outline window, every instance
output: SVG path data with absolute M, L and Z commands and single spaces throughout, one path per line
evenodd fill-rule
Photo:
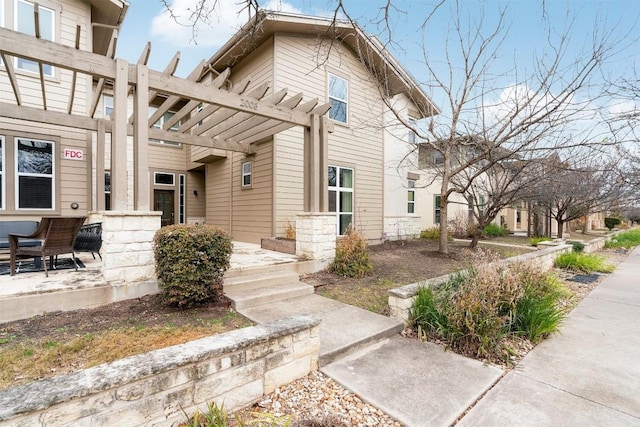
M 347 123 L 348 111 L 347 105 L 348 99 L 348 81 L 345 79 L 329 73 L 329 84 L 328 95 L 331 106 L 329 113 L 329 118 L 342 123 Z
M 419 143 L 418 146 L 418 167 L 421 169 L 427 169 L 431 168 L 435 166 L 440 166 L 444 165 L 444 157 L 441 152 L 434 149 L 431 145 L 424 143 Z
M 105 171 L 104 179 L 104 183 L 105 189 L 104 187 L 105 199 L 105 210 L 111 210 L 111 175 L 110 171 Z
M 179 219 L 179 224 L 185 224 L 185 202 L 186 178 L 184 174 L 179 174 L 179 214 L 178 212 Z
M 412 130 L 417 128 L 417 122 L 415 118 L 409 117 L 408 120 L 409 126 L 410 124 L 411 129 L 408 130 L 407 141 L 411 144 L 415 144 L 416 142 L 416 133 Z
M 329 212 L 335 212 L 337 216 L 337 234 L 341 236 L 344 235 L 347 229 L 353 222 L 353 169 L 331 166 L 328 167 L 329 200 Z
M 439 195 L 435 195 L 434 198 L 434 222 L 435 224 L 439 224 L 441 220 L 441 196 Z
M 242 187 L 251 187 L 252 185 L 252 162 L 244 162 L 241 169 L 242 175 Z
M 4 138 L 1 134 L 0 137 L 0 209 L 5 209 L 5 183 L 4 172 L 5 168 L 4 163 L 5 156 L 4 151 L 5 147 Z M 2 5 L 1 0 L 0 1 L 0 8 Z
M 407 211 L 410 215 L 411 214 L 415 213 L 415 184 L 416 184 L 415 180 L 411 180 L 408 180 L 408 200 Z
M 113 97 L 109 95 L 103 95 L 104 115 L 105 119 L 106 118 L 110 117 L 113 111 Z
M 16 19 L 15 29 L 20 32 L 31 35 L 35 35 L 34 3 L 24 0 L 17 0 L 15 13 Z M 54 41 L 54 30 L 55 26 L 54 20 L 55 14 L 53 10 L 38 5 L 38 9 L 40 33 L 40 37 L 46 40 Z M 33 61 L 20 58 L 16 58 L 17 62 L 17 68 L 32 72 L 39 72 L 38 63 Z M 53 76 L 53 67 L 48 64 L 43 64 L 43 73 L 49 76 Z
M 175 175 L 172 173 L 168 173 L 154 172 L 154 184 L 159 185 L 165 185 L 174 186 L 175 184 Z
M 24 138 L 16 138 L 16 160 L 17 168 L 16 191 L 18 202 L 17 209 L 54 209 L 54 143 L 50 141 L 43 141 Z
M 175 112 L 167 112 L 162 116 L 161 116 L 157 122 L 151 128 L 159 129 L 163 129 L 165 123 L 171 119 L 175 114 Z M 180 143 L 171 141 L 167 141 L 154 139 L 149 139 L 149 141 L 160 144 L 180 147 Z M 178 122 L 171 126 L 170 130 L 175 131 L 179 130 L 180 122 Z M 153 115 L 157 109 L 156 107 L 149 107 L 149 118 Z

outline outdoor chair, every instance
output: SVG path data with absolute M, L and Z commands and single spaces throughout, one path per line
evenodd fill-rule
M 100 251 L 102 244 L 102 223 L 93 223 L 84 225 L 81 227 L 76 238 L 74 248 L 75 252 L 90 252 L 95 260 L 96 252 L 102 261 Z
M 17 257 L 42 257 L 46 278 L 48 275 L 46 257 L 50 256 L 50 267 L 54 270 L 54 256 L 67 253 L 71 253 L 77 272 L 78 266 L 75 257 L 74 246 L 76 237 L 87 217 L 43 217 L 38 227 L 35 232 L 29 235 L 13 234 L 9 234 L 10 252 L 10 275 L 15 275 L 16 263 Z M 19 239 L 40 239 L 42 243 L 41 247 L 19 247 Z

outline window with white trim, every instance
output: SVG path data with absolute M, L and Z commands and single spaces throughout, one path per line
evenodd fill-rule
M 175 174 L 171 173 L 158 172 L 154 172 L 154 184 L 157 185 L 163 185 L 174 186 L 175 184 Z
M 409 179 L 407 184 L 408 190 L 408 200 L 407 211 L 410 215 L 415 213 L 415 191 L 416 181 L 411 179 Z
M 330 73 L 329 72 L 328 77 L 329 84 L 328 87 L 328 96 L 331 107 L 329 114 L 329 118 L 335 121 L 347 124 L 348 112 L 348 81 L 345 79 Z
M 439 195 L 434 195 L 434 223 L 436 224 L 440 224 L 441 218 L 441 196 Z
M 6 182 L 4 174 L 5 169 L 5 165 L 4 161 L 5 157 L 5 143 L 4 136 L 0 135 L 0 209 L 5 209 L 5 194 L 6 196 L 5 186 Z M 0 6 L 2 6 L 1 0 L 0 1 Z
M 152 127 L 156 129 L 163 129 L 165 123 L 169 121 L 175 114 L 175 112 L 171 112 L 169 111 L 162 115 L 158 120 Z M 159 140 L 155 139 L 149 139 L 149 141 L 154 143 L 166 145 L 179 147 L 181 145 L 179 142 Z M 180 124 L 179 120 L 177 123 L 173 124 L 169 130 L 174 131 L 178 131 Z M 149 109 L 149 118 L 157 111 L 157 108 L 150 106 Z
M 105 171 L 104 179 L 104 183 L 105 205 L 105 210 L 111 210 L 111 172 L 109 171 Z
M 416 135 L 416 133 L 412 130 L 417 128 L 417 120 L 411 117 L 408 117 L 408 123 L 410 127 L 408 131 L 407 137 L 407 141 L 411 144 L 415 144 L 417 140 Z
M 242 165 L 241 169 L 242 175 L 242 187 L 247 188 L 252 186 L 252 162 L 243 162 Z
M 16 142 L 16 163 L 17 167 L 15 188 L 16 186 L 17 209 L 53 209 L 55 205 L 55 190 L 54 186 L 55 166 L 55 149 L 54 142 L 17 137 Z
M 179 183 L 178 187 L 179 201 L 179 208 L 178 212 L 179 220 L 179 224 L 184 224 L 186 215 L 185 203 L 186 193 L 186 176 L 183 174 L 179 174 Z
M 333 166 L 328 166 L 328 182 L 329 186 L 328 190 L 329 212 L 335 212 L 337 220 L 337 234 L 340 236 L 344 235 L 349 226 L 353 223 L 354 173 L 353 169 Z
M 104 109 L 103 113 L 105 118 L 106 118 L 110 117 L 113 111 L 113 96 L 109 95 L 103 95 L 103 105 Z
M 19 32 L 35 36 L 34 3 L 26 0 L 16 0 L 15 7 L 15 30 Z M 55 25 L 55 15 L 54 11 L 48 8 L 38 5 L 38 9 L 40 38 L 51 41 L 55 41 L 54 33 Z M 38 64 L 37 62 L 16 57 L 16 68 L 35 73 L 39 72 Z M 53 76 L 54 74 L 52 65 L 42 63 L 44 75 Z

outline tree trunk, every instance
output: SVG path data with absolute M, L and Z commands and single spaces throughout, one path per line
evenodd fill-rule
M 477 246 L 481 236 L 481 231 L 480 233 L 479 229 L 473 233 L 472 238 L 470 245 L 470 248 L 475 249 Z
M 563 234 L 564 222 L 562 219 L 557 219 L 557 228 L 558 226 L 557 234 L 557 238 L 561 239 L 563 238 Z
M 446 194 L 446 192 L 441 192 L 440 215 L 439 238 L 439 252 L 443 254 L 448 254 L 448 229 L 447 212 L 448 202 L 447 204 L 448 196 L 445 195 L 443 198 L 442 194 Z

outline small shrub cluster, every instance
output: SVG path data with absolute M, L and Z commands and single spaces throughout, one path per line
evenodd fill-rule
M 233 247 L 230 237 L 220 229 L 205 225 L 173 225 L 159 229 L 154 238 L 154 247 L 155 269 L 163 299 L 169 304 L 181 307 L 188 307 L 208 301 L 215 301 L 222 296 L 223 277 L 225 272 L 230 266 L 229 262 Z
M 531 246 L 537 247 L 537 245 L 541 242 L 547 241 L 551 241 L 551 238 L 547 237 L 531 237 L 529 241 L 530 241 Z
M 616 217 L 605 217 L 604 220 L 605 225 L 609 231 L 613 231 L 611 230 L 621 223 L 621 219 Z
M 458 215 L 454 218 L 448 221 L 448 229 L 450 234 L 454 237 L 463 239 L 468 238 L 474 235 L 476 231 L 477 225 L 473 221 L 469 221 L 468 217 L 464 215 Z
M 440 234 L 440 228 L 436 226 L 437 227 L 426 228 L 428 229 L 421 230 L 419 238 L 425 240 L 439 240 Z M 447 233 L 447 240 L 451 241 L 453 239 L 448 230 Z
M 490 223 L 485 227 L 483 231 L 483 235 L 489 237 L 500 237 L 504 236 L 508 234 L 508 230 L 505 228 L 493 223 Z
M 576 272 L 589 274 L 595 272 L 609 273 L 614 270 L 614 266 L 605 262 L 605 259 L 595 254 L 587 254 L 574 251 L 558 255 L 554 261 L 554 266 L 564 269 L 570 270 Z
M 629 249 L 636 246 L 640 245 L 640 229 L 634 229 L 618 234 L 605 242 L 605 248 L 622 248 Z
M 573 252 L 580 253 L 584 252 L 585 246 L 582 242 L 576 241 L 572 241 L 574 242 L 567 242 L 569 243 L 573 246 L 572 247 Z
M 363 235 L 353 228 L 349 227 L 343 238 L 338 240 L 336 246 L 336 254 L 334 260 L 329 267 L 330 272 L 346 277 L 359 278 L 364 276 L 374 269 L 370 259 L 368 246 Z
M 434 289 L 423 287 L 419 291 L 410 312 L 410 317 L 420 334 L 445 341 L 449 347 L 463 354 L 495 360 L 509 360 L 510 350 L 506 344 L 509 337 L 518 336 L 537 342 L 549 334 L 557 330 L 566 313 L 562 303 L 572 295 L 551 273 L 543 272 L 531 265 L 520 264 L 507 267 L 490 264 L 484 264 L 463 272 L 452 275 L 449 280 Z

